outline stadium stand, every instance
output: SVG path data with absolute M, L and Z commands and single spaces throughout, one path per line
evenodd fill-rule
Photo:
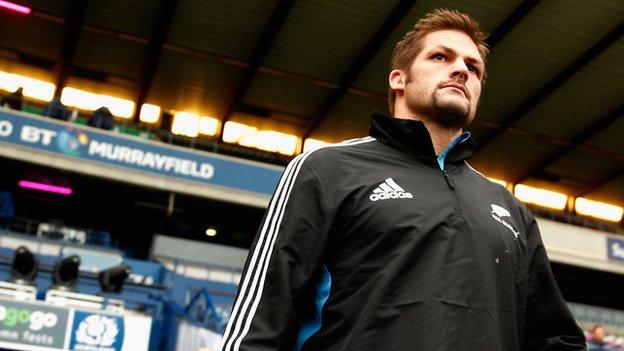
M 36 288 L 37 300 L 50 301 L 52 293 L 54 304 L 75 308 L 79 311 L 89 311 L 92 315 L 141 316 L 148 319 L 151 330 L 145 343 L 150 345 L 150 349 L 174 350 L 176 344 L 194 342 L 192 338 L 187 338 L 184 333 L 200 333 L 213 337 L 223 330 L 236 290 L 237 282 L 223 281 L 224 275 L 230 278 L 234 269 L 226 270 L 206 265 L 191 266 L 169 256 L 164 265 L 156 261 L 144 261 L 125 258 L 117 250 L 88 245 L 78 245 L 60 240 L 48 239 L 10 231 L 1 231 L 0 236 L 0 281 L 7 281 L 16 250 L 30 248 L 38 261 L 38 272 L 32 286 Z M 120 260 L 132 270 L 132 274 L 118 293 L 107 293 L 98 281 L 98 274 L 118 264 Z M 59 267 L 73 257 L 81 257 L 79 276 L 72 277 L 71 272 L 59 273 Z M 3 296 L 8 287 L 0 285 L 0 292 Z M 184 326 L 182 335 L 176 331 L 180 325 Z M 126 333 L 137 332 L 132 330 L 126 323 Z M 2 302 L 3 309 L 14 306 Z M 68 288 L 59 289 L 61 284 L 70 284 Z M 65 278 L 53 278 L 59 274 Z M 63 295 L 64 291 L 75 292 Z

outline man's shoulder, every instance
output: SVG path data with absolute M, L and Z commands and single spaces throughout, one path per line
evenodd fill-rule
M 317 149 L 305 152 L 299 156 L 313 162 L 337 160 L 342 156 L 349 155 L 357 155 L 363 153 L 373 145 L 376 139 L 368 137 L 351 139 L 336 143 L 325 145 Z
M 475 169 L 466 161 L 466 165 L 471 173 L 475 180 L 479 182 L 479 186 L 475 187 L 482 193 L 495 194 L 496 198 L 501 198 L 505 205 L 509 208 L 516 208 L 527 223 L 532 222 L 533 216 L 529 208 L 515 196 L 511 190 L 506 186 L 491 180 Z
M 352 168 L 363 162 L 364 157 L 374 146 L 376 139 L 369 137 L 353 139 L 333 144 L 328 144 L 317 149 L 304 152 L 291 161 L 292 166 L 301 167 L 305 169 L 313 169 L 315 173 L 325 180 L 329 175 L 334 175 L 342 169 Z

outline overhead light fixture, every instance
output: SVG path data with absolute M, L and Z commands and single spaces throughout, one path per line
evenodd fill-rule
M 101 94 L 93 93 L 70 87 L 65 87 L 62 92 L 61 97 L 61 102 L 67 106 L 71 106 L 90 111 L 94 111 L 101 107 L 105 107 L 109 109 L 111 113 L 115 116 L 123 118 L 131 118 L 133 114 L 135 106 L 133 101 Z
M 22 285 L 27 285 L 31 286 L 35 285 L 34 282 L 38 272 L 38 261 L 34 254 L 25 246 L 21 246 L 16 249 L 9 273 L 9 282 Z
M 236 143 L 243 146 L 250 147 L 272 152 L 276 152 L 287 155 L 293 155 L 296 151 L 298 141 L 298 137 L 294 135 L 279 132 L 271 130 L 259 130 L 255 127 L 250 126 L 240 123 L 229 121 L 225 123 L 223 139 L 225 142 Z
M 53 97 L 55 89 L 55 85 L 51 83 L 12 73 L 4 72 L 0 71 L 0 89 L 13 93 L 20 87 L 24 88 L 22 94 L 26 97 L 43 101 L 50 101 Z
M 260 130 L 251 135 L 248 135 L 242 138 L 239 142 L 240 145 L 250 147 L 254 147 L 265 151 L 276 152 L 287 155 L 292 155 L 296 152 L 296 148 L 298 139 L 296 136 L 279 132 L 268 130 Z
M 323 141 L 311 138 L 306 138 L 304 144 L 303 151 L 305 152 L 310 150 L 314 150 L 329 144 L 328 142 Z
M 145 103 L 141 107 L 139 118 L 140 121 L 147 123 L 157 123 L 159 119 L 161 110 L 160 106 Z
M 182 135 L 190 137 L 197 137 L 199 133 L 199 121 L 200 117 L 196 114 L 188 112 L 176 112 L 174 115 L 171 131 L 174 134 L 178 135 Z
M 24 188 L 46 192 L 54 193 L 69 196 L 74 192 L 71 188 L 49 184 L 31 181 L 23 180 L 18 181 L 18 186 Z
M 80 257 L 77 255 L 72 255 L 67 257 L 66 257 L 54 265 L 52 277 L 53 281 L 52 289 L 75 292 L 79 276 Z
M 523 202 L 558 210 L 562 210 L 566 207 L 567 201 L 567 195 L 560 193 L 543 189 L 528 186 L 521 184 L 517 184 L 514 189 L 514 193 L 517 198 Z
M 210 227 L 206 229 L 205 234 L 208 236 L 213 237 L 217 235 L 217 230 L 215 229 L 216 228 Z
M 27 15 L 31 13 L 31 8 L 13 3 L 8 1 L 2 0 L 0 0 L 0 8 L 5 8 L 5 9 Z
M 257 130 L 257 128 L 253 127 L 240 123 L 229 121 L 225 124 L 223 136 L 223 141 L 230 143 L 237 143 L 244 137 L 249 134 L 255 133 Z
M 199 134 L 212 136 L 216 134 L 217 133 L 217 129 L 219 125 L 219 120 L 216 119 L 211 117 L 203 116 L 202 116 L 199 121 L 199 131 L 198 129 Z
M 125 282 L 127 278 L 131 275 L 132 271 L 129 266 L 125 265 L 117 265 L 100 272 L 99 275 L 99 279 L 102 292 L 106 292 L 121 293 Z
M 582 197 L 578 197 L 580 198 L 576 198 L 574 206 L 576 213 L 601 219 L 614 222 L 618 222 L 621 221 L 624 213 L 624 208 L 610 204 L 587 199 Z

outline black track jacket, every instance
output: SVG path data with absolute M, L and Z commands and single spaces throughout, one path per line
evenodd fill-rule
M 503 187 L 490 181 L 470 167 L 465 161 L 472 153 L 474 143 L 465 132 L 437 158 L 428 132 L 422 122 L 396 119 L 376 112 L 373 117 L 370 137 L 348 141 L 301 154 L 288 165 L 281 178 L 247 259 L 238 294 L 223 340 L 223 350 L 390 351 L 398 350 L 445 351 L 586 350 L 585 342 L 555 283 L 536 222 L 529 210 Z

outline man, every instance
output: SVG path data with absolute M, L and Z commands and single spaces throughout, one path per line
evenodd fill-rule
M 107 107 L 100 107 L 92 113 L 91 117 L 87 123 L 87 125 L 98 128 L 109 130 L 113 128 L 114 123 L 114 119 L 112 114 Z
M 0 100 L 0 106 L 5 106 L 12 109 L 19 110 L 23 110 L 24 106 L 23 92 L 23 88 L 19 87 L 16 91 Z
M 588 351 L 614 351 L 614 349 L 608 346 L 606 342 L 604 341 L 605 333 L 604 327 L 601 325 L 595 325 L 591 331 L 591 338 L 588 342 Z
M 66 121 L 69 120 L 71 113 L 69 109 L 61 101 L 60 97 L 54 97 L 47 105 L 44 111 L 43 115 L 57 119 Z
M 391 117 L 374 113 L 370 137 L 340 143 L 298 156 L 287 167 L 279 183 L 248 258 L 234 307 L 222 341 L 222 350 L 306 350 L 315 351 L 345 350 L 501 351 L 528 350 L 585 350 L 585 342 L 555 283 L 535 220 L 528 209 L 501 186 L 489 181 L 464 162 L 472 154 L 473 142 L 461 129 L 473 119 L 483 83 L 487 48 L 477 23 L 462 13 L 439 9 L 425 16 L 395 47 L 389 79 Z

